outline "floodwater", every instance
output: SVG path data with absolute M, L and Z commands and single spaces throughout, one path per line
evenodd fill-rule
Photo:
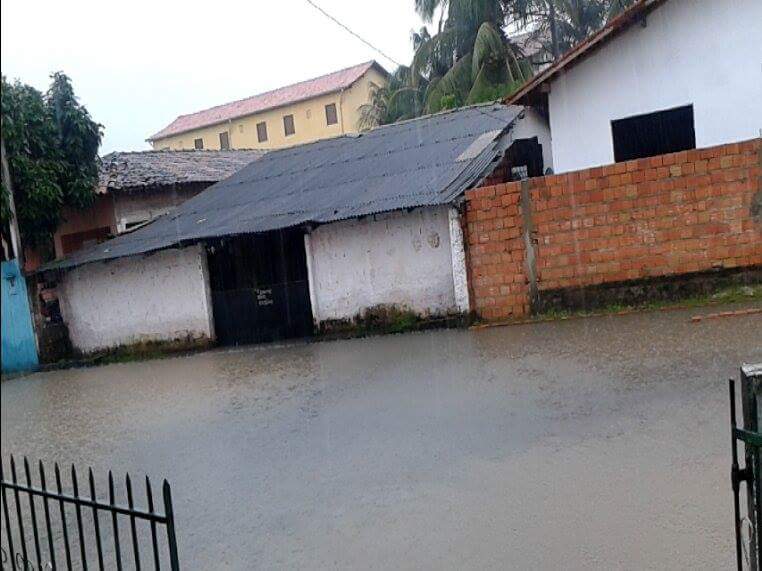
M 396 569 L 728 569 L 734 565 L 727 384 L 742 362 L 762 361 L 762 316 L 757 314 L 691 323 L 690 316 L 716 308 L 603 317 L 467 331 L 453 330 L 339 341 L 214 351 L 191 356 L 31 375 L 2 383 L 2 453 L 83 466 L 168 479 L 172 482 L 181 564 L 186 569 L 359 568 Z

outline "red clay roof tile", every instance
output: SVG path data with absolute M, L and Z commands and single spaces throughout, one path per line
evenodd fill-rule
M 355 66 L 330 73 L 322 76 L 228 103 L 193 113 L 179 116 L 166 127 L 149 137 L 148 142 L 245 116 L 266 110 L 283 106 L 348 88 L 374 66 L 383 73 L 387 73 L 376 61 L 370 61 Z

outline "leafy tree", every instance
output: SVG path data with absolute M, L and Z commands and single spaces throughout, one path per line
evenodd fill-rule
M 61 221 L 61 207 L 85 208 L 92 204 L 98 179 L 98 150 L 102 136 L 102 126 L 93 121 L 85 107 L 78 102 L 69 78 L 60 71 L 51 75 L 51 86 L 45 94 L 19 81 L 8 82 L 3 75 L 0 96 L 3 142 L 7 157 L 19 228 L 25 243 L 32 246 L 46 246 Z M 4 180 L 0 195 L 0 212 L 4 229 L 10 220 L 8 189 Z

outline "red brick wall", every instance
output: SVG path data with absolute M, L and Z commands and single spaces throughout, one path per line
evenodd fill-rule
M 524 316 L 529 312 L 528 284 L 524 270 L 525 256 L 522 217 L 520 209 L 520 183 L 513 182 L 477 188 L 466 193 L 466 233 L 467 259 L 472 307 L 481 318 L 489 320 Z
M 472 306 L 483 319 L 502 319 L 525 316 L 529 310 L 529 290 L 522 214 L 531 214 L 537 286 L 541 296 L 543 291 L 698 272 L 719 268 L 749 267 L 762 264 L 762 220 L 751 218 L 752 202 L 759 190 L 762 173 L 762 138 L 735 144 L 675 153 L 558 175 L 529 179 L 528 184 L 529 205 L 521 204 L 521 183 L 517 182 L 482 187 L 467 192 L 466 223 Z

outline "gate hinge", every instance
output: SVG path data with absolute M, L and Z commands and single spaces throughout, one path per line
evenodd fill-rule
M 732 483 L 734 490 L 737 490 L 741 482 L 751 482 L 753 479 L 753 472 L 751 466 L 748 466 L 742 469 L 737 466 L 733 466 L 731 472 L 731 477 Z

